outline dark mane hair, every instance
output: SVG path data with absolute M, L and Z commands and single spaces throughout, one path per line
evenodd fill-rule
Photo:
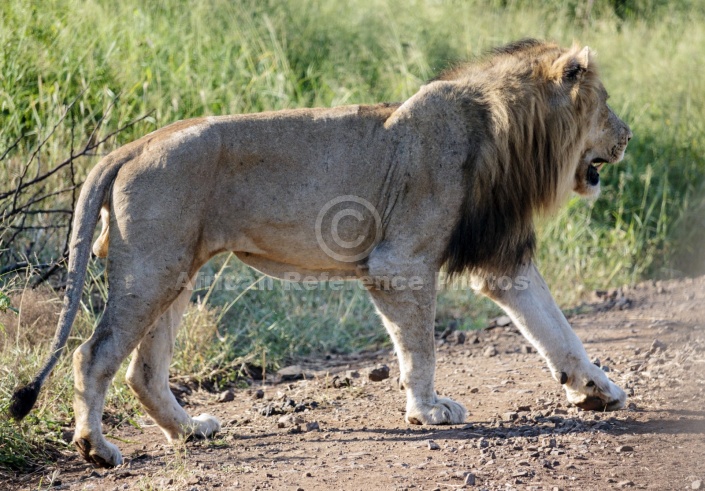
M 571 193 L 575 168 L 588 127 L 587 120 L 596 106 L 598 79 L 592 64 L 577 78 L 567 78 L 566 66 L 576 63 L 577 47 L 567 51 L 554 44 L 530 39 L 525 39 L 495 49 L 478 61 L 458 66 L 442 74 L 438 79 L 457 84 L 463 95 L 460 102 L 471 139 L 470 150 L 465 166 L 466 192 L 459 217 L 443 255 L 443 263 L 451 276 L 466 273 L 480 276 L 514 274 L 520 264 L 531 259 L 536 243 L 533 219 L 535 214 L 555 209 Z
M 527 51 L 539 47 L 543 47 L 547 46 L 547 43 L 533 38 L 525 38 L 497 47 L 493 48 L 488 52 L 494 55 L 512 55 L 522 51 Z

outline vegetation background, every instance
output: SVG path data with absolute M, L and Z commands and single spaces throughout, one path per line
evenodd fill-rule
M 704 272 L 705 254 L 701 245 L 705 231 L 705 79 L 700 75 L 705 43 L 705 3 L 695 0 L 434 0 L 361 0 L 350 2 L 315 0 L 202 0 L 198 1 L 6 0 L 0 4 L 0 375 L 0 411 L 4 411 L 13 388 L 32 374 L 45 357 L 60 304 L 61 268 L 68 222 L 77 187 L 101 154 L 174 121 L 195 116 L 254 112 L 286 108 L 404 100 L 446 66 L 512 40 L 531 37 L 586 44 L 596 51 L 612 107 L 634 130 L 625 161 L 603 172 L 603 197 L 593 204 L 575 198 L 562 213 L 542 220 L 538 263 L 563 306 L 575 305 L 589 291 L 628 284 L 647 278 L 676 277 Z M 173 367 L 174 376 L 209 382 L 215 389 L 231 381 L 245 362 L 272 368 L 296 356 L 373 349 L 388 342 L 369 302 L 359 288 L 302 290 L 280 282 L 269 283 L 230 257 L 220 257 L 204 268 L 204 274 L 221 281 L 205 281 L 186 317 Z M 62 448 L 61 426 L 72 426 L 70 356 L 64 357 L 26 425 L 16 426 L 0 416 L 0 469 L 24 469 L 50 457 L 50 448 Z M 464 329 L 481 327 L 497 310 L 465 289 L 451 289 L 440 294 L 438 329 L 453 324 Z M 93 263 L 83 309 L 68 347 L 73 349 L 90 334 L 100 315 L 107 288 L 100 260 Z M 119 374 L 105 406 L 115 422 L 131 423 L 140 411 Z M 47 176 L 20 194 L 17 187 L 40 176 Z

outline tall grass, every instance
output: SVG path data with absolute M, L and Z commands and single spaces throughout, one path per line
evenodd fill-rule
M 0 6 L 1 77 L 0 82 L 0 149 L 22 134 L 29 135 L 13 157 L 3 162 L 0 173 L 8 183 L 36 139 L 47 132 L 61 107 L 84 90 L 73 116 L 75 141 L 88 134 L 118 93 L 120 97 L 103 131 L 152 110 L 154 117 L 117 137 L 117 146 L 169 122 L 198 115 L 249 112 L 292 107 L 403 100 L 450 62 L 474 56 L 489 47 L 526 36 L 554 39 L 566 45 L 577 39 L 596 50 L 615 111 L 631 124 L 635 134 L 624 163 L 604 174 L 603 198 L 594 205 L 576 204 L 546 227 L 541 256 L 550 258 L 548 279 L 562 285 L 586 284 L 588 288 L 632 281 L 644 275 L 675 275 L 692 272 L 695 265 L 676 260 L 695 252 L 686 238 L 695 232 L 687 213 L 700 205 L 704 162 L 705 87 L 702 77 L 694 76 L 694 61 L 705 46 L 704 9 L 699 2 L 663 2 L 657 1 L 595 2 L 589 21 L 581 9 L 587 2 L 554 2 L 541 7 L 526 1 L 484 2 L 388 2 L 373 0 L 346 3 L 317 0 L 270 2 L 211 0 L 203 2 L 112 2 L 64 0 L 37 3 L 12 0 Z M 47 162 L 66 155 L 71 134 L 63 127 L 44 153 Z M 563 301 L 575 301 L 576 295 L 566 295 Z M 88 160 L 79 172 L 85 172 L 92 162 Z M 578 224 L 591 224 L 587 232 Z
M 223 0 L 188 1 L 6 0 L 0 4 L 0 152 L 24 135 L 18 146 L 0 164 L 0 189 L 11 187 L 28 156 L 55 124 L 68 104 L 78 98 L 65 124 L 60 126 L 41 151 L 39 168 L 66 157 L 70 147 L 86 140 L 100 119 L 105 118 L 102 135 L 151 110 L 151 117 L 118 135 L 110 145 L 118 146 L 168 123 L 193 116 L 250 112 L 286 108 L 404 100 L 451 62 L 472 57 L 490 47 L 526 36 L 555 40 L 567 46 L 577 40 L 596 50 L 612 107 L 635 132 L 624 162 L 603 172 L 603 197 L 594 204 L 575 199 L 558 216 L 542 218 L 539 262 L 561 303 L 576 302 L 586 291 L 658 276 L 676 276 L 705 270 L 705 255 L 697 245 L 705 236 L 705 85 L 697 62 L 705 51 L 705 9 L 699 1 L 597 0 L 589 12 L 583 0 L 532 2 L 527 0 L 447 1 L 360 0 L 356 2 Z M 256 273 L 230 260 L 221 271 L 234 288 L 222 288 L 212 281 L 194 295 L 208 301 L 187 311 L 173 368 L 178 374 L 203 373 L 252 353 L 276 364 L 297 355 L 361 349 L 387 342 L 367 297 L 359 289 L 302 291 L 283 283 L 266 284 Z M 41 399 L 35 417 L 44 427 L 25 426 L 22 434 L 0 420 L 0 442 L 36 442 L 58 430 L 47 421 L 69 422 L 70 380 L 67 356 Z M 6 401 L 19 376 L 28 377 L 46 353 L 46 343 L 33 344 L 16 336 L 3 338 L 0 362 L 5 375 L 0 382 L 0 400 Z M 497 311 L 465 290 L 441 293 L 437 322 L 440 328 L 455 320 L 463 329 L 477 327 Z M 104 288 L 97 287 L 102 266 L 97 262 L 71 346 L 86 338 L 97 320 Z M 122 383 L 117 381 L 107 408 L 128 407 L 123 419 L 129 419 L 136 406 Z M 45 262 L 58 258 L 60 237 L 28 236 L 26 241 L 45 240 L 49 245 L 29 262 Z M 82 160 L 76 174 L 81 180 L 100 155 Z M 22 282 L 0 277 L 6 291 L 20 291 Z M 220 258 L 204 269 L 214 277 L 226 259 Z M 35 216 L 37 224 L 51 223 L 52 217 Z M 0 466 L 20 466 L 19 462 L 0 462 Z M 67 197 L 57 197 L 57 205 L 66 205 Z M 38 329 L 22 323 L 20 329 Z M 61 188 L 58 180 L 47 185 Z

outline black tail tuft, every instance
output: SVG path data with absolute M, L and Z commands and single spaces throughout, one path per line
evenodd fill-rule
M 12 397 L 9 409 L 10 416 L 15 420 L 18 421 L 22 420 L 32 409 L 38 397 L 41 386 L 36 380 L 29 384 L 15 391 Z

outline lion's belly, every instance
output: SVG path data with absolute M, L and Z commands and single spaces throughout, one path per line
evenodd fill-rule
M 323 270 L 316 270 L 308 269 L 296 264 L 290 264 L 247 253 L 240 252 L 235 254 L 242 262 L 255 269 L 269 276 L 280 279 L 294 282 L 325 281 L 340 279 L 352 279 L 356 277 L 355 269 L 335 269 L 335 267 Z
M 234 235 L 223 248 L 235 252 L 243 262 L 271 276 L 286 279 L 293 274 L 306 275 L 322 273 L 341 276 L 353 274 L 357 265 L 364 262 L 369 254 L 380 239 L 374 227 L 374 220 L 358 221 L 357 217 L 344 214 L 355 210 L 341 209 L 343 218 L 338 223 L 335 231 L 331 232 L 329 220 L 317 220 L 320 214 L 318 210 L 323 210 L 325 215 L 326 207 L 325 203 L 320 207 L 314 207 L 309 212 L 299 209 L 300 215 L 296 217 L 288 214 L 281 210 L 277 213 L 243 213 L 245 220 L 232 220 L 236 225 L 233 230 Z

